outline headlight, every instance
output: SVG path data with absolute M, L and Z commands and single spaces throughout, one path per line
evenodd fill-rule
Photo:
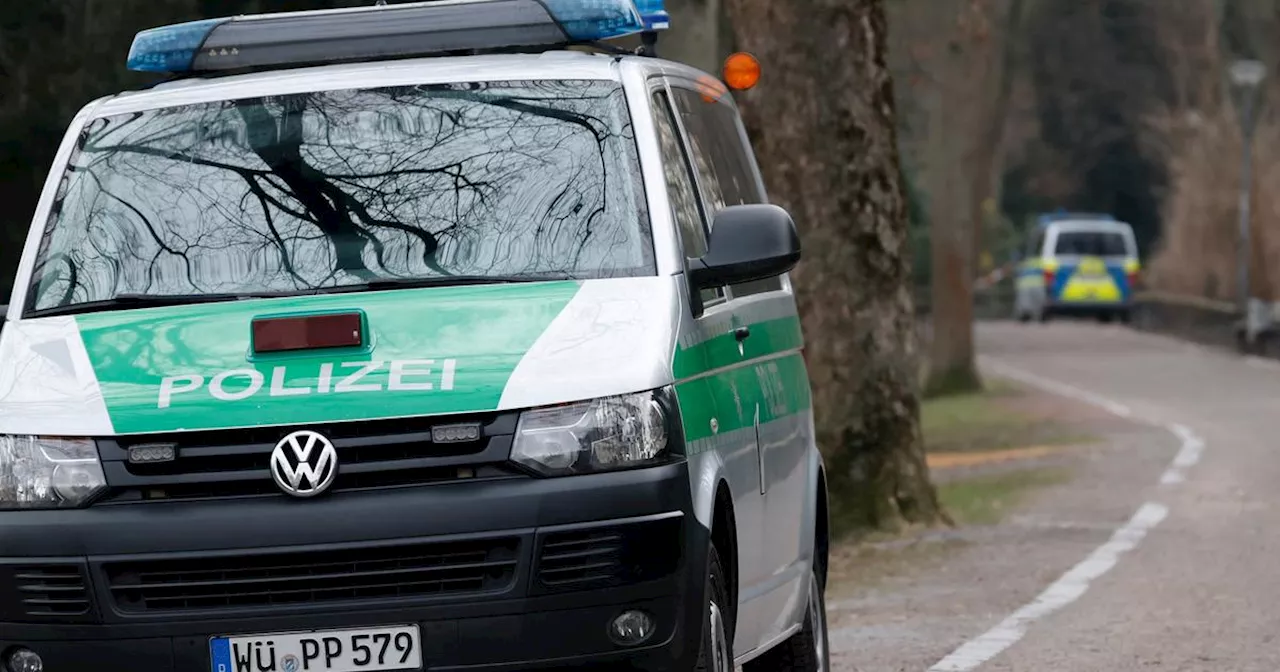
M 531 410 L 523 413 L 518 424 L 512 452 L 512 460 L 543 475 L 557 476 L 650 466 L 666 460 L 668 456 L 667 417 L 653 391 Z
M 0 509 L 33 509 L 74 508 L 86 504 L 105 489 L 106 481 L 95 445 L 92 440 L 26 436 L 0 435 Z

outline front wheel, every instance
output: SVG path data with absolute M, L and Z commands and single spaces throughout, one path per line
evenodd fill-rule
M 731 608 L 722 565 L 715 547 L 711 546 L 709 551 L 706 593 L 708 605 L 704 625 L 702 641 L 696 672 L 733 672 L 732 625 L 733 612 Z
M 827 672 L 829 668 L 829 645 L 825 602 L 821 583 L 816 572 L 811 571 L 810 594 L 804 623 L 801 630 L 761 657 L 744 665 L 744 672 Z

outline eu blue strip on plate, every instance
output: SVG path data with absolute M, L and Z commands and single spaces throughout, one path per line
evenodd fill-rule
M 211 640 L 210 645 L 211 652 L 212 672 L 231 672 L 233 671 L 230 649 L 230 641 L 226 638 L 217 638 Z

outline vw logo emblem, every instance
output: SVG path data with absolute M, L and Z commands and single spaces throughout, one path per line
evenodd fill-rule
M 330 488 L 337 474 L 338 460 L 335 448 L 327 438 L 315 431 L 301 430 L 290 434 L 276 444 L 270 459 L 270 466 L 273 478 L 280 489 L 288 495 L 305 498 L 320 495 Z

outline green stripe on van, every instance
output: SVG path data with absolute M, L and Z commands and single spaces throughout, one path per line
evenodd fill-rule
M 241 301 L 88 314 L 76 318 L 115 430 L 123 434 L 315 423 L 496 410 L 509 378 L 523 356 L 578 292 L 577 282 L 541 283 L 432 288 Z M 372 341 L 368 348 L 251 356 L 250 325 L 254 317 L 309 314 L 360 309 L 366 314 Z
M 812 403 L 810 384 L 802 355 L 798 351 L 775 358 L 753 361 L 738 367 L 725 369 L 708 376 L 677 383 L 676 390 L 683 420 L 686 440 L 690 442 L 755 426 L 757 404 L 759 408 L 759 422 L 763 424 L 811 409 Z
M 715 337 L 692 347 L 678 349 L 675 355 L 673 369 L 675 380 L 681 380 L 704 372 L 722 368 L 776 353 L 799 349 L 804 344 L 799 316 L 792 316 L 749 324 L 750 336 L 741 343 L 743 350 L 739 350 L 739 342 L 732 331 Z

